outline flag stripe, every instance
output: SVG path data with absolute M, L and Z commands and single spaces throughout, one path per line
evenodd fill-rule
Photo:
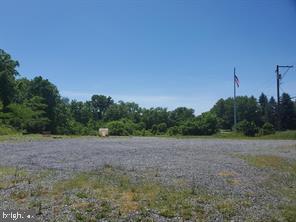
M 235 74 L 234 76 L 234 80 L 237 85 L 238 88 L 240 83 L 238 78 Z

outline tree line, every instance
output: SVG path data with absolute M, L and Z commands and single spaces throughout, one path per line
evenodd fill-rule
M 184 107 L 179 107 L 171 111 L 161 107 L 146 109 L 133 102 L 115 102 L 110 96 L 100 95 L 93 95 L 90 100 L 85 102 L 74 100 L 70 100 L 61 96 L 56 86 L 48 80 L 38 76 L 30 80 L 21 76 L 16 70 L 20 63 L 15 60 L 5 51 L 0 49 L 0 134 L 6 131 L 13 130 L 25 133 L 41 133 L 47 131 L 58 134 L 96 135 L 100 127 L 108 127 L 111 135 L 192 135 L 211 135 L 217 132 L 221 129 L 230 130 L 233 128 L 233 98 L 221 99 L 215 104 L 211 110 L 200 115 L 196 116 L 193 109 Z M 239 122 L 236 128 L 247 135 L 254 135 L 258 133 L 266 134 L 271 133 L 278 129 L 284 130 L 289 129 L 296 129 L 296 105 L 288 94 L 283 93 L 281 97 L 280 115 L 280 121 L 278 121 L 277 108 L 277 103 L 273 97 L 269 98 L 262 93 L 258 100 L 254 96 L 249 97 L 245 96 L 237 97 L 237 114 Z

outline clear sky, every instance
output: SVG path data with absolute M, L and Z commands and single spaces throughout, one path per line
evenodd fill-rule
M 220 98 L 226 98 L 233 95 L 233 69 L 235 65 L 241 84 L 237 95 L 253 95 L 257 97 L 262 91 L 270 96 L 275 94 L 275 65 L 296 65 L 296 0 L 149 0 L 49 0 L 45 1 L 35 0 L 0 0 L 1 17 L 0 22 L 0 47 L 9 53 L 20 62 L 19 72 L 25 77 L 31 78 L 40 74 L 58 86 L 61 95 L 71 99 L 86 100 L 93 94 L 111 95 L 116 100 L 133 101 L 145 107 L 163 106 L 171 109 L 181 106 L 193 107 L 199 113 L 206 111 Z M 281 89 L 296 97 L 296 68 L 286 74 Z

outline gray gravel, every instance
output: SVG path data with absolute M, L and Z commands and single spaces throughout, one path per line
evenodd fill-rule
M 141 138 L 133 137 L 129 138 L 116 138 L 98 139 L 94 138 L 64 139 L 37 141 L 18 143 L 0 143 L 0 165 L 5 166 L 17 166 L 32 169 L 83 170 L 84 171 L 95 169 L 101 167 L 106 164 L 122 167 L 129 170 L 143 171 L 156 170 L 162 177 L 184 177 L 188 178 L 197 177 L 198 181 L 207 186 L 215 186 L 215 181 L 218 174 L 222 171 L 232 171 L 240 180 L 255 181 L 260 180 L 262 171 L 250 166 L 240 159 L 233 154 L 269 155 L 274 155 L 296 160 L 296 141 L 246 140 L 193 139 Z
M 264 140 L 231 140 L 209 139 L 182 139 L 160 138 L 140 138 L 134 137 L 126 138 L 118 138 L 113 138 L 99 139 L 93 138 L 64 139 L 37 141 L 18 143 L 10 143 L 8 142 L 0 144 L 0 165 L 5 166 L 16 166 L 23 167 L 34 170 L 45 169 L 53 169 L 61 171 L 86 171 L 99 168 L 107 164 L 120 167 L 141 176 L 150 172 L 157 172 L 158 176 L 162 182 L 170 184 L 175 178 L 182 178 L 199 186 L 206 188 L 212 192 L 221 195 L 242 197 L 248 194 L 255 194 L 249 198 L 258 205 L 254 205 L 257 214 L 264 214 L 269 203 L 280 203 L 282 200 L 277 197 L 270 191 L 262 185 L 262 182 L 267 179 L 267 169 L 260 169 L 249 165 L 243 160 L 237 157 L 237 154 L 266 155 L 274 155 L 293 160 L 296 160 L 296 141 Z M 230 173 L 231 178 L 238 182 L 236 186 L 230 186 L 223 174 L 225 172 Z

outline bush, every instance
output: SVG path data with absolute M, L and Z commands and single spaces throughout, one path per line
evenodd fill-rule
M 121 121 L 112 121 L 107 124 L 107 128 L 109 128 L 109 133 L 110 135 L 119 136 L 128 136 L 129 134 L 128 130 L 126 128 L 125 124 Z
M 262 127 L 261 132 L 262 135 L 268 135 L 273 134 L 275 133 L 275 129 L 273 125 L 270 123 L 266 122 Z
M 167 130 L 167 124 L 165 123 L 162 123 L 158 124 L 153 124 L 151 130 L 151 131 L 154 135 L 159 134 L 164 134 Z
M 254 122 L 249 122 L 245 120 L 242 121 L 238 123 L 236 128 L 238 129 L 236 130 L 242 133 L 247 136 L 255 136 L 258 132 L 258 128 Z
M 13 128 L 8 126 L 2 125 L 0 125 L 0 135 L 10 135 L 15 134 L 18 132 Z
M 128 119 L 125 118 L 120 120 L 108 122 L 106 126 L 109 128 L 109 133 L 110 135 L 119 136 L 138 135 L 143 135 L 143 129 L 140 128 L 143 126 L 134 123 L 134 122 L 129 119 Z
M 187 122 L 186 122 L 180 126 L 180 131 L 182 135 L 200 135 L 201 133 L 200 127 L 197 121 L 189 121 Z
M 179 127 L 175 126 L 172 127 L 171 127 L 167 130 L 167 134 L 170 136 L 179 135 L 180 134 L 180 130 Z
M 162 134 L 166 132 L 167 128 L 167 124 L 165 123 L 161 123 L 157 125 L 157 129 L 158 133 Z
M 209 112 L 205 112 L 207 113 L 203 113 L 199 118 L 200 129 L 202 134 L 200 135 L 210 135 L 215 134 L 218 130 L 219 122 L 218 124 L 218 119 L 216 115 Z
M 180 126 L 180 131 L 182 135 L 211 135 L 217 132 L 218 128 L 218 124 L 217 117 L 214 115 L 210 113 L 203 113 L 202 115 L 198 117 L 191 121 L 188 121 L 184 123 Z

